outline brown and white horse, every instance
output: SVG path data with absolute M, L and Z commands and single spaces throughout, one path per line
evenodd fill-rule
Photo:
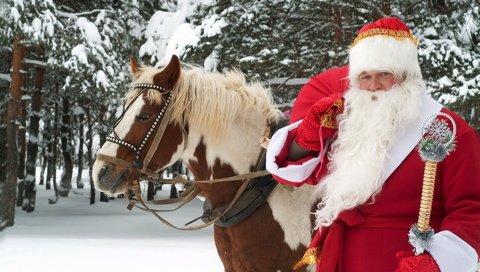
M 182 68 L 177 56 L 173 56 L 169 64 L 162 69 L 142 67 L 132 60 L 133 88 L 126 96 L 126 108 L 107 141 L 97 153 L 115 160 L 104 160 L 97 158 L 93 170 L 93 178 L 98 189 L 113 195 L 125 192 L 130 182 L 138 177 L 141 172 L 158 172 L 180 159 L 186 163 L 197 180 L 228 177 L 253 171 L 260 149 L 257 143 L 267 126 L 278 121 L 279 113 L 273 105 L 270 93 L 259 84 L 248 84 L 242 74 L 234 71 L 222 74 L 204 72 L 198 68 Z M 308 186 L 291 189 L 278 185 L 269 197 L 268 201 L 243 221 L 231 227 L 214 226 L 215 245 L 226 271 L 257 271 L 262 272 L 291 271 L 294 264 L 300 260 L 311 239 L 312 226 L 309 214 L 316 200 Z M 198 184 L 203 194 L 216 208 L 228 204 L 233 198 L 242 181 L 233 181 L 213 184 Z M 158 129 L 165 129 L 160 140 L 155 140 Z M 152 154 L 148 154 L 153 142 L 158 142 Z M 314 271 L 312 266 L 300 271 Z M 167 127 L 161 128 L 159 123 L 165 123 Z M 169 112 L 168 117 L 164 114 L 166 108 Z

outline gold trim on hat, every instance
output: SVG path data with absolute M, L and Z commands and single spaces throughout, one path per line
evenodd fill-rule
M 400 30 L 393 30 L 376 28 L 374 29 L 370 29 L 363 32 L 358 35 L 355 39 L 351 45 L 351 47 L 353 47 L 361 40 L 368 37 L 379 35 L 392 37 L 400 40 L 403 39 L 407 38 L 411 40 L 414 44 L 416 46 L 418 45 L 418 41 L 409 33 L 411 32 Z

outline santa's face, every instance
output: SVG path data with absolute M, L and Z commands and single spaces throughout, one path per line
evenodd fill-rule
M 395 75 L 388 71 L 383 71 L 371 70 L 369 71 L 365 71 L 360 74 L 356 80 L 356 82 L 358 89 L 363 90 L 375 92 L 378 91 L 387 91 L 391 89 L 398 81 Z

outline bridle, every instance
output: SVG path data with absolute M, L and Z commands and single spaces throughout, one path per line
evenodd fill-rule
M 111 132 L 112 136 L 107 136 L 106 140 L 126 147 L 130 149 L 134 152 L 135 156 L 133 163 L 133 167 L 139 169 L 143 167 L 144 162 L 140 158 L 140 154 L 149 138 L 161 120 L 170 102 L 171 96 L 171 92 L 166 90 L 162 87 L 154 84 L 139 83 L 134 85 L 134 88 L 142 88 L 144 89 L 140 92 L 123 112 L 119 119 L 116 121 L 114 127 Z M 136 146 L 121 139 L 119 137 L 115 131 L 115 128 L 121 120 L 125 112 L 128 108 L 140 95 L 144 93 L 148 89 L 154 89 L 159 90 L 162 95 L 168 93 L 168 96 L 165 101 L 165 104 L 157 116 L 153 124 L 147 132 L 139 146 Z
M 115 122 L 113 128 L 109 134 L 112 136 L 106 136 L 107 141 L 123 146 L 129 149 L 133 152 L 134 156 L 133 162 L 129 162 L 118 158 L 103 154 L 97 154 L 97 159 L 115 164 L 126 168 L 126 171 L 133 168 L 141 173 L 156 179 L 160 176 L 155 171 L 148 168 L 151 160 L 158 147 L 160 141 L 170 120 L 171 112 L 169 105 L 171 101 L 172 95 L 171 90 L 167 90 L 161 86 L 147 83 L 137 83 L 133 85 L 134 89 L 138 88 L 142 89 L 132 100 L 127 107 L 124 107 L 123 112 Z M 159 91 L 162 95 L 167 94 L 164 105 L 158 114 L 152 125 L 144 136 L 141 142 L 138 146 L 121 139 L 115 131 L 115 129 L 123 118 L 126 112 L 136 99 L 137 99 L 149 89 L 154 89 Z M 140 158 L 142 150 L 144 149 L 145 145 L 150 138 L 157 127 L 158 129 L 155 135 L 152 143 L 144 158 Z M 184 137 L 186 133 L 183 128 Z

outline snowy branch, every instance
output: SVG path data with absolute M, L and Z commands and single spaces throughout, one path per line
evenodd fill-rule
M 26 58 L 25 60 L 24 58 L 24 64 L 25 64 L 40 68 L 45 68 L 49 65 L 46 62 L 37 60 L 30 59 Z
M 61 11 L 57 11 L 58 16 L 61 17 L 69 18 L 73 18 L 73 19 L 79 16 L 95 14 L 94 13 L 106 12 L 114 14 L 114 11 L 109 10 L 105 9 L 96 9 L 87 12 L 73 13 L 65 12 Z

